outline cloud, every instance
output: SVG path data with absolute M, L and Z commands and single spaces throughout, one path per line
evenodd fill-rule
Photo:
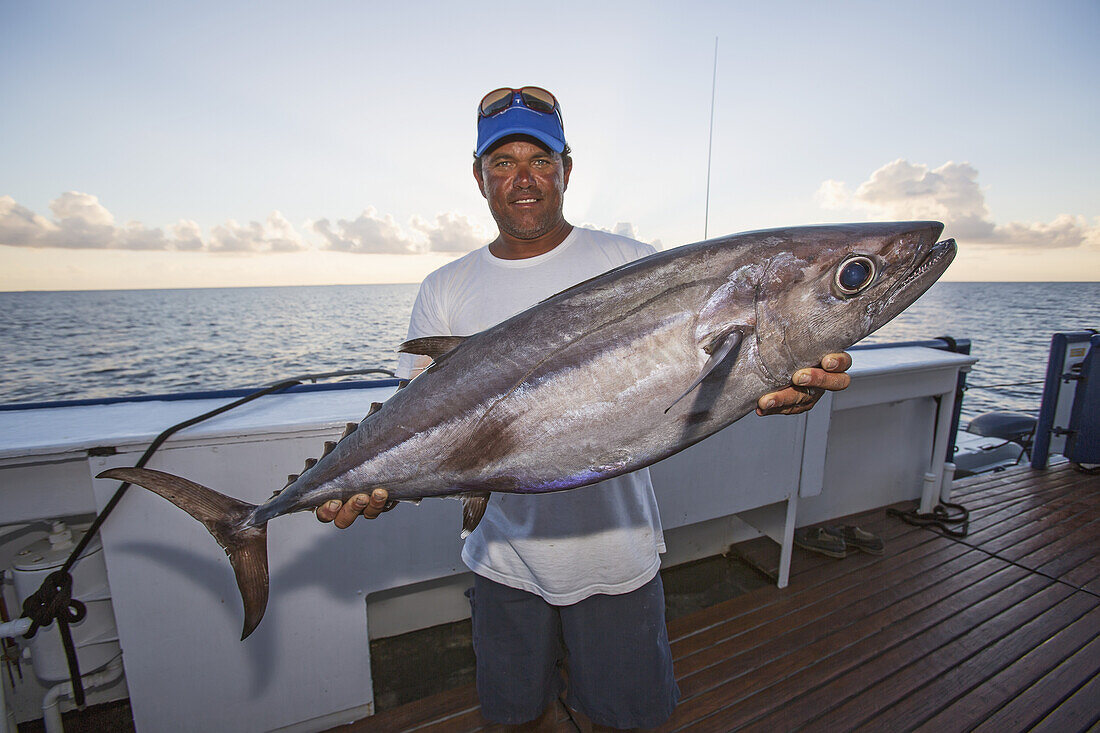
M 428 239 L 424 246 L 427 252 L 464 253 L 479 247 L 493 237 L 484 228 L 475 224 L 465 215 L 449 212 L 435 216 L 437 221 L 433 224 L 414 216 L 411 227 Z
M 967 163 L 948 162 L 932 171 L 928 166 L 899 159 L 880 167 L 852 193 L 841 181 L 825 180 L 814 196 L 822 208 L 856 210 L 873 216 L 894 219 L 932 219 L 944 222 L 950 235 L 967 242 L 1026 247 L 1060 248 L 1100 244 L 1100 222 L 1090 223 L 1085 217 L 1063 214 L 1050 223 L 1011 222 L 1001 225 L 995 223 L 986 205 L 983 192 L 978 184 L 978 170 Z
M 82 226 L 95 227 L 114 227 L 114 218 L 107 209 L 103 207 L 95 196 L 74 191 L 64 193 L 50 204 L 50 209 L 62 224 L 71 223 Z
M 177 250 L 186 251 L 200 251 L 204 249 L 205 245 L 202 238 L 202 231 L 200 226 L 196 222 L 189 220 L 181 220 L 171 228 L 172 237 Z
M 269 253 L 292 252 L 315 248 L 331 251 L 362 254 L 412 254 L 435 253 L 458 255 L 477 249 L 496 235 L 465 214 L 454 212 L 439 213 L 431 220 L 414 215 L 404 227 L 390 215 L 381 213 L 369 205 L 355 219 L 318 219 L 304 222 L 302 229 L 309 241 L 278 211 L 274 211 L 262 222 L 241 223 L 231 219 L 210 228 L 208 234 L 193 220 L 183 219 L 164 229 L 147 227 L 136 220 L 121 225 L 95 195 L 69 190 L 48 205 L 52 216 L 47 218 L 18 203 L 10 196 L 0 196 L 0 245 L 39 248 L 104 249 L 230 253 Z M 619 221 L 612 229 L 586 225 L 639 240 L 634 224 Z M 651 244 L 660 249 L 660 240 L 652 240 Z
M 334 225 L 325 218 L 304 224 L 306 231 L 319 237 L 315 245 L 306 241 L 280 211 L 273 211 L 264 222 L 252 221 L 244 225 L 233 219 L 211 227 L 207 236 L 195 221 L 184 219 L 170 226 L 167 232 L 132 221 L 121 225 L 95 195 L 69 190 L 50 203 L 51 218 L 40 215 L 15 201 L 12 196 L 0 196 L 0 245 L 39 248 L 154 250 L 239 253 L 275 253 L 300 251 L 316 246 L 329 250 L 356 253 L 409 254 L 427 252 L 460 253 L 476 248 L 488 240 L 485 231 L 463 215 L 455 213 L 439 214 L 433 224 L 416 217 L 404 229 L 389 215 L 382 215 L 370 206 L 353 220 L 340 219 Z
M 41 217 L 36 217 L 38 226 L 32 231 L 26 232 L 28 236 L 21 246 L 70 248 L 75 249 L 103 249 L 156 250 L 169 248 L 171 244 L 160 228 L 149 229 L 138 222 L 128 222 L 124 225 L 117 225 L 113 216 L 94 195 L 75 191 L 67 191 L 52 202 L 49 207 L 54 217 L 53 221 L 47 221 Z M 7 219 L 0 210 L 0 221 Z M 0 243 L 9 244 L 5 237 Z
M 167 236 L 161 228 L 149 228 L 134 220 L 119 226 L 109 210 L 104 207 L 95 195 L 69 190 L 50 203 L 53 220 L 48 219 L 19 204 L 10 196 L 0 196 L 0 245 L 41 248 L 153 250 L 263 252 L 298 251 L 306 246 L 289 222 L 277 211 L 272 213 L 264 225 L 254 221 L 245 227 L 233 221 L 214 227 L 208 240 L 204 241 L 201 229 L 195 221 L 181 220 L 171 227 Z
M 215 252 L 287 252 L 298 251 L 306 248 L 301 238 L 281 213 L 274 211 L 268 218 L 265 225 L 254 221 L 245 227 L 232 220 L 212 228 L 206 249 Z
M 0 196 L 0 243 L 9 245 L 26 247 L 41 246 L 38 242 L 57 229 L 56 225 L 25 207 L 19 204 L 10 196 Z
M 587 223 L 583 224 L 584 227 L 606 232 L 630 238 L 639 241 L 647 242 L 657 249 L 662 249 L 661 239 L 645 240 L 640 237 L 634 225 L 630 222 L 618 222 L 611 228 L 603 227 L 595 224 Z
M 367 207 L 358 218 L 351 220 L 338 219 L 335 232 L 326 218 L 312 222 L 311 229 L 325 239 L 325 249 L 346 252 L 384 254 L 407 254 L 414 251 L 414 243 L 395 221 L 391 215 L 380 216 L 374 207 Z

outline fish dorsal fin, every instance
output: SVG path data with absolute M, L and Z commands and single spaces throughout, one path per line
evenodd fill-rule
M 460 537 L 464 539 L 475 530 L 484 515 L 490 496 L 490 492 L 469 492 L 461 496 L 463 511 L 463 518 L 462 531 Z
M 462 343 L 468 337 L 458 336 L 429 336 L 405 341 L 397 348 L 397 352 L 427 356 L 437 361 Z
M 638 260 L 634 260 L 615 267 L 564 289 L 540 301 L 540 304 L 552 299 L 582 288 L 586 286 L 593 281 L 633 265 Z
M 715 336 L 703 347 L 710 357 L 701 370 L 699 375 L 695 380 L 665 411 L 666 413 L 681 400 L 693 391 L 717 366 L 728 358 L 736 358 L 745 333 L 752 328 L 744 325 L 738 325 Z

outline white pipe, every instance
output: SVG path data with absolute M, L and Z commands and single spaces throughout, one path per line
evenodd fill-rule
M 0 638 L 12 638 L 24 635 L 30 628 L 33 622 L 30 618 L 24 617 L 8 622 L 0 623 Z
M 42 705 L 43 719 L 46 733 L 64 733 L 59 703 L 61 697 L 71 697 L 73 693 L 72 681 L 68 681 L 55 686 L 46 693 Z M 101 671 L 81 678 L 85 689 L 109 685 L 121 677 L 123 669 L 121 658 L 115 658 Z
M 6 679 L 0 679 L 0 730 L 3 733 L 18 733 L 17 723 L 15 717 L 14 710 L 9 710 L 7 706 L 7 692 L 8 684 Z
M 0 733 L 17 733 L 17 727 L 13 709 L 9 710 L 7 704 L 7 692 L 8 686 L 6 680 L 0 680 Z M 4 638 L 21 636 L 29 630 L 33 622 L 30 618 L 23 617 L 9 622 L 0 623 L 0 638 Z
M 940 503 L 946 503 L 951 501 L 953 488 L 953 479 L 957 467 L 955 463 L 951 462 L 945 462 L 943 468 L 943 479 L 940 492 Z
M 929 470 L 925 475 L 920 504 L 920 513 L 930 513 L 934 506 L 939 500 L 942 492 L 943 470 L 947 446 L 948 435 L 954 402 L 954 390 L 937 396 L 938 418 L 935 429 L 932 452 L 930 459 Z

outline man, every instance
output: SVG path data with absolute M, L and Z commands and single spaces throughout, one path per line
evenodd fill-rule
M 659 555 L 666 549 L 648 470 L 644 469 L 582 490 L 540 495 L 494 494 L 478 527 L 467 539 L 461 555 L 476 577 L 470 593 L 481 713 L 492 721 L 535 729 L 552 721 L 562 684 L 558 666 L 566 659 L 569 707 L 584 713 L 598 730 L 655 727 L 669 718 L 678 698 L 665 626 Z M 563 217 L 563 197 L 573 168 L 557 102 L 551 93 L 536 87 L 490 91 L 479 106 L 478 135 L 473 174 L 498 226 L 499 236 L 490 244 L 440 268 L 424 280 L 413 309 L 408 338 L 479 332 L 570 286 L 655 251 L 648 245 L 604 232 L 572 227 Z M 846 353 L 826 356 L 824 368 L 801 370 L 792 387 L 761 398 L 759 414 L 796 413 L 810 408 L 824 389 L 842 389 L 848 385 Z M 384 490 L 345 503 L 331 502 L 317 510 L 318 518 L 346 528 L 359 515 L 376 518 L 387 506 Z M 428 360 L 402 354 L 401 377 L 411 377 L 427 366 Z

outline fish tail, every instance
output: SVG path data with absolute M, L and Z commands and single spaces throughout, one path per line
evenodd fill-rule
M 266 522 L 253 526 L 248 523 L 256 506 L 224 495 L 211 489 L 183 478 L 159 471 L 140 468 L 114 468 L 100 473 L 96 478 L 110 478 L 139 485 L 165 498 L 201 522 L 224 549 L 231 562 L 244 606 L 244 622 L 241 640 L 247 638 L 258 625 L 264 614 L 268 598 L 269 580 L 266 534 Z

